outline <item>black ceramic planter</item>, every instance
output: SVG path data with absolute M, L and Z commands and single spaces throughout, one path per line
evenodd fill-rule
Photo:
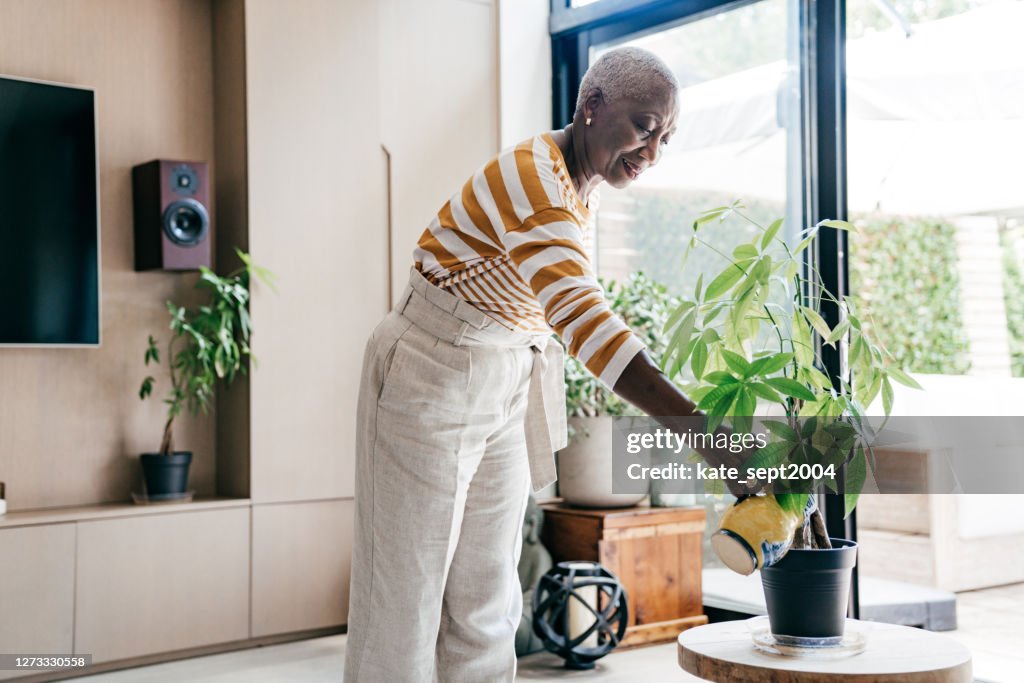
M 189 467 L 192 459 L 192 453 L 179 451 L 166 456 L 155 453 L 146 453 L 139 456 L 143 472 L 147 496 L 169 496 L 185 494 L 187 484 Z
M 849 596 L 852 570 L 856 562 L 857 543 L 842 539 L 831 539 L 833 549 L 791 549 L 777 564 L 761 569 L 761 577 L 772 635 L 779 637 L 826 639 L 824 644 L 840 641 L 843 636 Z

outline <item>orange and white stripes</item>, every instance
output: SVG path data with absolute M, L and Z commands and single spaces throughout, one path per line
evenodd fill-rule
M 622 371 L 644 345 L 611 310 L 592 270 L 588 254 L 593 207 L 584 207 L 570 181 L 562 155 L 550 134 L 539 135 L 506 150 L 480 168 L 442 208 L 423 233 L 414 254 L 417 269 L 434 284 L 457 295 L 510 328 L 532 334 L 558 333 L 569 351 L 606 385 L 612 388 Z

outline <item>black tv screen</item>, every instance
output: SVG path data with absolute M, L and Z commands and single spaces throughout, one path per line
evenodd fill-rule
M 99 244 L 94 93 L 91 89 L 0 77 L 0 345 L 99 345 Z

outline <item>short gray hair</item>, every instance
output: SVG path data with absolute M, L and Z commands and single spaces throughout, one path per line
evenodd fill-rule
M 643 100 L 649 97 L 660 88 L 667 88 L 673 91 L 678 91 L 680 86 L 678 80 L 672 71 L 661 58 L 647 50 L 635 47 L 622 47 L 607 52 L 594 62 L 583 76 L 577 100 L 576 111 L 581 110 L 590 90 L 596 88 L 600 89 L 606 102 L 610 102 L 622 98 Z

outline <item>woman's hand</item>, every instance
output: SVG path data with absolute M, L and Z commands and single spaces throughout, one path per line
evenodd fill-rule
M 694 417 L 703 417 L 703 412 L 696 410 L 696 405 L 665 376 L 645 351 L 640 351 L 630 362 L 623 371 L 613 389 L 616 394 L 676 433 L 682 434 L 692 430 Z M 753 453 L 752 451 L 733 452 L 728 448 L 713 447 L 696 449 L 705 461 L 713 467 L 725 466 L 740 469 Z M 738 496 L 753 494 L 762 487 L 756 482 L 742 484 L 735 479 L 726 478 L 725 482 L 731 493 Z M 732 431 L 721 425 L 716 432 L 728 435 Z M 713 440 L 729 443 L 729 438 Z

